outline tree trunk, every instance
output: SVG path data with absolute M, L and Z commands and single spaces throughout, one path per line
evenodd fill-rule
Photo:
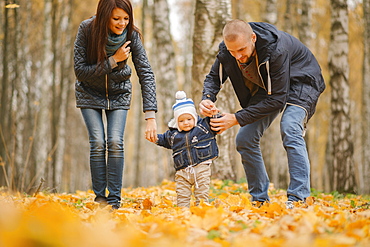
M 322 190 L 324 187 L 325 177 L 328 172 L 323 172 L 322 166 L 317 161 L 317 156 L 318 149 L 316 149 L 316 145 L 318 142 L 318 138 L 313 135 L 310 130 L 313 130 L 315 127 L 315 123 L 311 120 L 309 124 L 307 124 L 307 132 L 305 138 L 307 145 L 308 152 L 311 165 L 311 186 Z M 299 9 L 301 14 L 300 16 L 300 20 L 298 24 L 298 33 L 300 41 L 304 44 L 311 49 L 311 40 L 313 35 L 311 30 L 312 22 L 312 0 L 299 0 Z M 310 145 L 310 139 L 311 139 L 313 145 L 311 150 Z
M 131 160 L 125 153 L 125 159 L 125 172 L 123 182 L 123 186 L 140 186 L 143 179 L 142 175 L 145 171 L 145 158 L 141 153 L 145 144 L 143 138 L 141 138 L 142 130 L 144 127 L 144 122 L 142 114 L 142 108 L 141 97 L 138 95 L 141 95 L 141 90 L 137 83 L 132 82 L 133 84 L 133 95 L 137 95 L 133 99 L 133 106 L 131 109 L 131 113 L 129 112 L 128 121 L 131 114 L 135 120 L 135 124 L 132 129 L 132 132 L 136 134 L 133 137 L 128 135 L 126 140 L 129 141 L 128 138 L 132 137 L 133 149 L 133 156 Z M 147 13 L 148 9 L 148 0 L 143 0 L 142 3 L 141 31 L 144 38 L 143 43 L 147 40 L 147 33 L 146 22 L 149 18 Z M 124 131 L 126 131 L 130 129 L 129 125 L 126 125 L 128 129 Z
M 0 116 L 2 116 L 0 119 L 0 156 L 2 164 L 2 169 L 0 173 L 1 174 L 0 179 L 4 179 L 1 184 L 10 187 L 11 180 L 9 176 L 10 159 L 9 146 L 8 140 L 10 135 L 9 131 L 10 127 L 9 121 L 10 115 L 5 113 L 10 112 L 9 96 L 11 93 L 9 85 L 9 64 L 8 53 L 10 45 L 14 43 L 10 41 L 11 37 L 12 29 L 9 22 L 10 18 L 10 13 L 11 9 L 5 7 L 0 9 L 4 13 L 2 33 L 3 34 L 2 51 L 2 78 L 1 82 L 0 105 Z M 11 2 L 5 1 L 5 6 Z
M 286 188 L 289 182 L 288 177 L 288 165 L 286 152 L 282 144 L 280 132 L 280 125 L 281 115 L 279 115 L 273 122 L 269 128 L 266 131 L 263 138 L 261 140 L 261 150 L 263 154 L 263 157 L 267 172 L 269 175 L 270 180 L 276 188 Z M 261 15 L 264 17 L 263 21 L 276 25 L 277 21 L 277 0 L 267 0 L 264 13 Z M 287 9 L 288 17 L 290 18 L 290 14 L 289 9 Z M 289 18 L 288 23 L 292 22 Z
M 194 15 L 195 1 L 183 0 L 179 2 L 176 0 L 171 0 L 174 2 L 176 1 L 176 6 L 171 6 L 170 10 L 174 9 L 178 11 L 180 15 L 178 15 L 179 21 L 181 24 L 181 28 L 177 26 L 175 28 L 179 30 L 181 29 L 181 32 L 176 32 L 174 38 L 175 42 L 178 47 L 176 54 L 177 61 L 182 61 L 176 64 L 176 66 L 180 72 L 177 79 L 179 89 L 184 91 L 191 96 L 192 88 L 192 61 L 193 57 L 191 52 L 193 44 L 192 35 L 194 28 L 194 18 L 188 18 Z
M 56 69 L 60 68 L 60 77 L 57 82 L 61 85 L 57 85 L 59 89 L 56 92 L 58 100 L 54 110 L 57 114 L 56 119 L 56 124 L 57 126 L 55 136 L 56 136 L 55 143 L 56 148 L 53 163 L 54 161 L 53 180 L 53 186 L 56 190 L 61 189 L 64 166 L 64 158 L 66 147 L 66 135 L 67 113 L 68 104 L 71 81 L 73 81 L 73 78 L 70 73 L 73 69 L 72 63 L 73 59 L 72 54 L 73 41 L 72 39 L 71 20 L 73 8 L 72 7 L 72 0 L 64 0 L 60 5 L 59 10 L 60 12 L 57 25 L 56 25 L 61 32 L 56 32 L 64 35 L 59 35 L 59 41 L 58 46 L 53 50 L 57 57 L 61 59 L 57 63 Z M 68 49 L 58 49 L 58 47 L 68 47 Z M 74 174 L 67 174 L 68 177 Z M 77 177 L 72 179 L 78 179 Z
M 362 117 L 363 115 L 362 124 L 362 140 L 363 160 L 361 170 L 362 177 L 360 177 L 359 193 L 364 194 L 370 194 L 370 151 L 369 153 L 370 147 L 370 0 L 363 0 L 364 31 L 364 63 L 363 67 L 362 98 Z
M 333 148 L 331 156 L 333 156 L 331 165 L 332 177 L 332 189 L 341 192 L 356 192 L 355 184 L 353 154 L 353 144 L 351 128 L 350 109 L 350 103 L 349 92 L 350 90 L 348 78 L 349 74 L 348 59 L 348 8 L 346 0 L 331 0 L 331 28 L 329 54 L 329 64 L 331 92 L 331 135 Z
M 278 14 L 277 11 L 277 0 L 267 0 L 265 1 L 266 3 L 265 11 L 263 14 L 263 21 L 271 24 L 276 25 L 277 21 Z
M 57 31 L 62 31 L 59 26 L 59 15 L 58 11 L 60 7 L 58 1 L 59 0 L 52 0 L 51 21 L 52 25 L 51 30 L 51 48 L 53 55 L 52 65 L 51 84 L 52 82 L 51 91 L 52 95 L 51 102 L 51 125 L 50 129 L 51 141 L 51 153 L 49 154 L 50 160 L 50 165 L 48 168 L 48 183 L 52 188 L 54 193 L 57 185 L 60 185 L 60 180 L 58 177 L 57 172 L 61 173 L 60 165 L 56 158 L 57 149 L 61 148 L 58 146 L 59 138 L 58 133 L 61 126 L 63 129 L 63 124 L 59 126 L 60 114 L 62 114 L 62 103 L 60 98 L 62 93 L 60 92 L 61 86 L 61 81 L 59 68 L 61 67 L 60 61 L 61 55 L 58 48 L 61 47 L 62 32 Z M 63 135 L 59 137 L 63 137 Z
M 286 10 L 284 14 L 284 21 L 283 30 L 288 33 L 293 34 L 293 22 L 292 5 L 293 0 L 287 0 L 286 3 Z
M 197 0 L 195 8 L 195 21 L 193 43 L 192 94 L 193 99 L 196 104 L 200 102 L 202 94 L 203 82 L 213 63 L 218 50 L 218 46 L 222 39 L 222 30 L 227 20 L 231 18 L 231 4 L 229 0 L 213 0 L 211 1 Z M 218 137 L 219 153 L 219 158 L 215 160 L 212 172 L 214 177 L 221 179 L 236 179 L 236 175 L 233 169 L 234 161 L 236 157 L 235 152 L 234 142 L 236 129 L 232 128 L 227 131 Z M 230 86 L 224 86 L 218 97 L 217 106 L 222 112 L 234 112 L 236 106 L 234 93 Z
M 51 31 L 52 23 L 51 15 L 52 11 L 52 0 L 44 0 L 44 19 L 43 26 L 44 24 L 43 35 L 43 58 L 42 60 L 40 77 L 37 82 L 38 98 L 37 112 L 38 116 L 37 129 L 37 134 L 35 138 L 35 145 L 37 148 L 34 152 L 36 164 L 36 174 L 34 183 L 38 184 L 43 179 L 48 179 L 47 184 L 52 185 L 50 179 L 48 177 L 48 169 L 50 162 L 49 151 L 52 151 L 51 143 L 50 106 L 51 101 L 50 96 L 52 81 L 51 77 L 52 73 L 52 63 L 53 59 L 52 46 L 52 29 Z
M 243 9 L 244 3 L 246 1 L 240 0 L 232 0 L 232 18 L 235 19 L 243 19 L 244 14 L 244 7 Z M 248 21 L 247 19 L 246 21 Z
M 145 153 L 149 153 L 153 154 L 153 144 L 149 143 L 144 137 L 144 132 L 146 123 L 143 117 L 141 97 L 141 89 L 139 83 L 135 83 L 134 89 L 136 93 L 136 97 L 133 99 L 136 103 L 135 113 L 134 111 L 135 119 L 134 136 L 135 142 L 134 157 L 133 161 L 134 165 L 131 169 L 132 174 L 134 175 L 134 179 L 130 185 L 137 186 L 147 186 L 153 184 L 155 176 L 148 175 L 155 172 L 156 166 L 154 166 L 155 160 L 155 155 L 150 155 L 151 159 L 147 159 L 147 155 L 142 155 L 145 149 Z M 151 34 L 152 26 L 151 17 L 152 7 L 147 0 L 143 0 L 142 15 L 142 28 L 144 41 L 148 41 L 149 37 Z M 147 49 L 148 56 L 150 56 L 150 51 Z M 145 48 L 149 48 L 147 47 L 148 42 L 145 43 Z M 126 121 L 130 122 L 129 117 Z M 126 184 L 129 182 L 128 180 Z
M 15 182 L 14 187 L 18 189 L 23 187 L 23 180 L 24 176 L 27 172 L 26 167 L 26 156 L 29 150 L 26 149 L 27 139 L 25 133 L 27 125 L 25 121 L 27 114 L 27 97 L 26 93 L 28 90 L 27 74 L 21 71 L 27 71 L 27 63 L 22 61 L 17 63 L 13 72 L 15 72 L 14 81 L 14 87 L 12 99 L 12 104 L 14 107 L 12 110 L 12 116 L 14 116 L 14 132 L 15 142 L 13 146 L 14 160 L 16 171 L 13 175 Z M 26 58 L 28 57 L 27 53 L 29 45 L 28 36 L 28 29 L 26 27 L 30 16 L 26 10 L 22 12 L 17 10 L 16 9 L 14 19 L 16 30 L 15 40 L 14 45 L 15 51 L 13 59 L 15 61 L 20 61 L 19 58 Z M 22 7 L 29 11 L 30 6 L 29 2 L 23 4 Z
M 312 7 L 312 0 L 300 0 L 301 12 L 301 19 L 299 23 L 298 33 L 300 41 L 306 45 L 308 47 L 310 47 L 312 35 L 311 27 L 312 25 L 312 15 L 311 11 Z
M 18 8 L 14 8 L 12 12 L 11 20 L 12 24 L 12 29 L 14 29 L 13 34 L 10 39 L 15 41 L 8 52 L 12 58 L 10 63 L 11 71 L 11 80 L 16 83 L 11 83 L 11 96 L 9 100 L 10 104 L 9 112 L 11 112 L 9 122 L 9 128 L 11 135 L 9 141 L 11 149 L 10 156 L 10 163 L 11 169 L 9 172 L 11 179 L 12 189 L 16 189 L 19 181 L 19 169 L 17 161 L 20 161 L 17 157 L 18 151 L 17 153 L 18 148 L 22 147 L 22 145 L 16 141 L 22 141 L 21 133 L 17 133 L 17 126 L 21 126 L 16 122 L 18 106 L 16 105 L 18 96 L 17 84 L 19 84 L 19 66 L 15 63 L 20 55 L 18 50 L 19 48 L 19 37 L 20 27 Z
M 261 139 L 261 149 L 263 154 L 265 165 L 271 181 L 276 188 L 286 188 L 289 182 L 288 176 L 288 172 L 287 159 L 286 152 L 283 147 L 280 134 L 280 126 L 281 114 L 277 118 L 266 131 L 264 136 L 268 136 Z M 264 21 L 272 24 L 277 25 L 277 18 L 278 14 L 277 1 L 273 0 L 266 0 L 266 6 L 264 15 Z M 286 3 L 287 8 L 286 15 L 286 25 L 291 24 L 292 20 L 292 16 L 291 12 L 290 1 Z M 292 28 L 287 28 L 290 30 Z
M 142 27 L 144 40 L 150 40 L 150 35 L 153 35 L 153 43 L 150 48 L 146 50 L 156 79 L 158 111 L 156 115 L 156 119 L 158 127 L 158 133 L 164 132 L 167 128 L 167 123 L 173 115 L 172 106 L 174 102 L 177 82 L 174 52 L 170 30 L 169 11 L 167 0 L 155 0 L 152 5 L 148 5 L 148 1 L 144 0 L 142 10 Z M 142 186 L 151 186 L 159 183 L 173 172 L 172 157 L 170 151 L 149 142 L 145 139 L 143 131 L 147 122 L 143 121 L 142 107 L 138 97 L 141 93 L 140 88 L 135 85 L 134 89 L 137 96 L 135 98 L 135 121 L 136 125 L 134 128 L 135 136 L 134 152 L 132 160 L 136 167 L 127 168 L 128 174 L 133 177 L 128 179 L 132 181 L 127 181 L 125 185 Z M 151 155 L 143 155 L 144 153 Z
M 175 93 L 178 89 L 177 84 L 176 66 L 175 55 L 170 27 L 169 10 L 167 0 L 154 0 L 152 16 L 153 22 L 153 54 L 156 55 L 152 57 L 153 67 L 156 77 L 158 107 L 157 121 L 159 133 L 162 133 L 168 129 L 168 123 L 173 116 L 172 106 L 175 102 Z M 156 174 L 157 179 L 156 179 L 155 184 L 159 183 L 170 174 L 174 174 L 172 156 L 170 150 L 154 146 L 153 144 L 154 152 L 157 156 L 156 160 L 157 172 L 151 174 Z

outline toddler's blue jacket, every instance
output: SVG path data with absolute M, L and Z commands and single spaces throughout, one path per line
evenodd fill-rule
M 210 117 L 202 118 L 198 117 L 198 121 L 196 126 L 189 131 L 183 131 L 179 132 L 176 128 L 171 128 L 163 134 L 158 134 L 158 138 L 157 145 L 162 146 L 168 149 L 172 149 L 173 153 L 174 166 L 176 171 L 185 168 L 189 166 L 193 166 L 201 163 L 205 161 L 214 159 L 218 157 L 218 149 L 215 137 L 216 133 L 210 129 Z

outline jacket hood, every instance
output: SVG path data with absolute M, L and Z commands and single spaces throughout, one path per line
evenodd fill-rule
M 252 22 L 248 24 L 250 24 L 255 34 L 257 35 L 256 46 L 257 53 L 259 54 L 259 63 L 265 62 L 267 60 L 271 57 L 271 53 L 276 49 L 277 43 L 280 37 L 279 33 L 275 26 L 272 25 L 267 23 L 257 22 Z

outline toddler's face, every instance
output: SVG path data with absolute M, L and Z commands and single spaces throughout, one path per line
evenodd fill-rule
M 178 127 L 183 131 L 188 131 L 192 129 L 195 125 L 195 120 L 191 114 L 185 113 L 178 117 Z

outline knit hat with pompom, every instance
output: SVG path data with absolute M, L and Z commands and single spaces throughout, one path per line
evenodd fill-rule
M 186 98 L 186 93 L 183 91 L 177 91 L 176 94 L 176 102 L 172 107 L 172 108 L 174 112 L 174 119 L 173 119 L 168 123 L 169 127 L 176 128 L 180 131 L 181 131 L 178 126 L 178 118 L 183 114 L 187 113 L 193 116 L 193 117 L 195 121 L 195 126 L 197 125 L 197 121 L 198 117 L 193 100 L 189 98 Z

